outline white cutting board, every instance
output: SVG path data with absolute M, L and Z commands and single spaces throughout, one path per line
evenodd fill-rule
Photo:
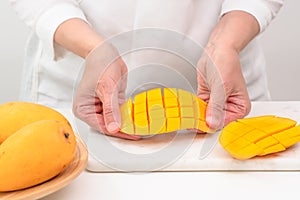
M 87 128 L 87 126 L 70 116 L 69 112 L 61 110 L 70 120 L 88 146 L 89 154 L 89 159 L 87 169 L 91 171 L 98 172 L 136 171 L 232 171 L 246 170 L 249 171 L 283 171 L 300 170 L 300 144 L 295 145 L 287 150 L 283 152 L 261 157 L 257 157 L 244 161 L 237 160 L 231 157 L 220 145 L 218 141 L 210 153 L 205 157 L 201 159 L 199 158 L 203 143 L 206 141 L 205 137 L 212 137 L 212 135 L 202 134 L 194 135 L 196 134 L 185 132 L 180 134 L 172 133 L 165 134 L 143 139 L 139 141 L 132 141 L 109 137 L 105 136 Z M 300 123 L 300 102 L 253 102 L 251 113 L 246 117 L 265 115 L 275 115 L 290 118 Z M 209 147 L 204 150 L 209 150 Z

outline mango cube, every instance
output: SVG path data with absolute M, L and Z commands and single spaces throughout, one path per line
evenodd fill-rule
M 287 139 L 281 140 L 281 144 L 285 147 L 287 148 L 299 142 L 300 140 L 300 136 L 296 136 L 298 137 L 285 138 Z
M 175 88 L 164 88 L 164 97 L 167 98 L 176 98 L 176 100 L 178 96 L 177 95 L 177 89 Z
M 132 100 L 130 97 L 127 102 L 123 104 L 120 108 L 121 112 L 121 127 L 122 127 L 121 131 L 124 132 L 132 133 L 134 132 L 133 115 L 133 109 Z
M 131 120 L 133 119 L 133 107 L 132 100 L 130 97 L 127 102 L 126 102 L 122 105 L 121 105 L 120 109 L 121 113 L 121 117 L 122 121 Z
M 180 89 L 178 89 L 178 100 L 180 104 L 181 107 L 188 106 L 188 107 L 192 107 L 193 106 L 193 102 L 192 95 L 190 92 Z
M 158 107 L 163 107 L 163 103 L 162 99 L 158 99 L 156 100 L 148 101 L 147 103 L 148 109 L 154 109 Z
M 149 114 L 149 118 L 150 120 L 157 119 L 164 119 L 165 117 L 165 112 L 163 108 L 159 109 L 150 109 L 148 113 Z
M 193 118 L 181 118 L 181 129 L 183 130 L 187 129 L 194 128 L 195 123 L 195 119 Z
M 240 138 L 236 140 L 227 145 L 226 148 L 232 151 L 238 152 L 240 150 L 246 147 L 252 143 L 247 140 L 243 138 Z
M 147 112 L 147 106 L 146 102 L 144 103 L 136 104 L 134 107 L 134 114 L 140 113 L 144 113 Z
M 241 150 L 240 149 L 240 154 L 244 156 L 240 157 L 240 159 L 247 159 L 253 157 L 253 156 L 261 154 L 263 151 L 263 149 L 258 147 L 258 146 L 252 143 L 251 144 L 247 146 Z M 236 156 L 239 156 L 237 153 Z
M 166 110 L 166 117 L 169 118 L 179 117 L 179 108 L 177 107 L 170 107 L 172 108 L 168 108 L 164 109 Z
M 121 127 L 122 125 L 121 132 L 131 133 L 134 133 L 135 132 L 134 128 L 134 124 L 132 123 L 122 123 Z
M 265 132 L 261 131 L 257 129 L 253 129 L 255 130 L 252 130 L 244 135 L 244 138 L 254 143 L 255 143 L 266 137 L 268 134 Z
M 164 100 L 164 104 L 166 108 L 174 107 L 178 107 L 178 99 L 176 98 L 166 98 L 165 96 Z
M 136 95 L 135 94 L 134 101 L 134 105 L 141 104 L 145 104 L 147 96 L 146 97 L 146 92 L 141 92 L 143 93 L 140 93 Z
M 148 126 L 136 126 L 135 129 L 135 135 L 149 135 L 149 133 Z
M 148 117 L 146 112 L 144 113 L 138 113 L 134 115 L 134 120 L 135 124 L 138 124 L 143 126 L 148 124 Z
M 181 117 L 184 118 L 194 118 L 194 111 L 193 107 L 181 107 L 180 112 Z
M 264 151 L 260 154 L 258 155 L 261 156 L 269 154 L 278 152 L 286 150 L 286 148 L 281 144 L 277 144 L 272 146 L 271 146 L 263 150 Z
M 162 99 L 161 88 L 156 88 L 154 89 L 148 90 L 147 93 L 147 100 L 150 101 L 156 100 L 160 100 Z
M 198 119 L 196 120 L 195 129 L 197 129 L 207 133 L 214 133 L 215 131 L 209 128 L 206 123 L 205 121 L 199 120 Z
M 198 110 L 198 114 L 197 118 L 198 118 L 203 121 L 205 121 L 206 117 L 206 102 L 205 102 L 199 98 L 197 96 L 196 100 L 197 99 L 196 103 L 194 100 L 194 107 L 196 107 L 197 105 L 198 109 L 196 110 Z
M 150 120 L 150 126 L 149 133 L 152 134 L 162 133 L 166 132 L 166 119 L 164 118 L 162 119 L 154 119 Z
M 171 132 L 175 131 L 180 130 L 180 124 L 181 126 L 180 118 L 168 118 L 167 121 L 167 127 L 166 125 L 167 129 L 167 132 Z
M 275 145 L 279 143 L 280 142 L 271 136 L 269 137 L 267 137 L 255 143 L 255 144 L 263 149 L 265 149 L 271 146 Z

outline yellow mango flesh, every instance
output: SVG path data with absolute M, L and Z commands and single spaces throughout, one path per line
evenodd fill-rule
M 187 129 L 197 129 L 206 132 L 212 132 L 206 124 L 205 119 L 206 108 L 207 104 L 195 95 L 185 90 L 173 88 L 157 88 L 137 94 L 133 97 L 128 99 L 120 108 L 122 122 L 121 127 L 121 131 L 128 134 L 141 135 L 146 135 L 157 134 Z
M 76 147 L 76 141 L 75 136 L 71 127 L 68 123 L 60 121 L 50 120 L 44 120 L 35 122 L 23 127 L 4 141 L 0 146 L 0 192 L 23 189 L 43 182 L 57 175 L 68 166 L 74 158 Z
M 300 125 L 295 126 L 297 123 L 293 120 L 286 118 L 279 117 L 273 116 L 260 116 L 262 117 L 257 117 L 241 119 L 236 121 L 232 122 L 225 127 L 222 131 L 219 138 L 220 143 L 229 154 L 238 159 L 245 160 L 257 156 L 261 156 L 282 151 L 286 150 L 289 147 L 299 142 L 300 140 Z
M 63 115 L 56 111 L 45 106 L 37 104 L 26 102 L 11 102 L 0 105 L 0 144 L 19 129 L 31 123 L 41 120 L 56 120 L 63 121 L 68 123 L 67 119 Z

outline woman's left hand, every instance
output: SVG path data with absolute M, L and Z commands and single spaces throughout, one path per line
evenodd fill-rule
M 211 129 L 216 130 L 221 128 L 230 122 L 243 117 L 249 113 L 251 105 L 243 75 L 241 69 L 238 52 L 232 48 L 222 47 L 211 45 L 206 47 L 205 51 L 199 61 L 197 67 L 198 89 L 198 96 L 202 99 L 208 102 L 208 105 L 206 113 L 206 120 L 208 125 Z

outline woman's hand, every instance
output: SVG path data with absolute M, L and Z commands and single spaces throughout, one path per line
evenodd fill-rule
M 251 105 L 246 86 L 243 76 L 240 64 L 239 55 L 240 51 L 259 33 L 260 29 L 259 25 L 255 17 L 250 14 L 243 11 L 231 11 L 222 16 L 222 17 L 212 32 L 204 52 L 198 63 L 197 69 L 198 85 L 198 96 L 204 100 L 208 101 L 208 106 L 206 114 L 206 121 L 210 128 L 215 129 L 219 129 L 230 122 L 247 115 L 251 109 Z
M 251 105 L 246 86 L 245 81 L 243 77 L 239 60 L 239 54 L 235 49 L 222 47 L 218 47 L 211 45 L 206 48 L 204 53 L 198 63 L 197 75 L 198 81 L 198 96 L 209 103 L 208 104 L 206 115 L 206 120 L 210 128 L 215 129 L 219 129 L 230 122 L 243 117 L 249 113 Z
M 120 125 L 121 123 L 119 107 L 125 100 L 125 94 L 127 74 L 127 68 L 121 57 L 119 55 L 117 50 L 94 30 L 91 26 L 81 19 L 74 18 L 66 21 L 59 26 L 55 33 L 54 38 L 55 42 L 76 54 L 86 59 L 86 64 L 84 73 L 73 100 L 73 112 L 75 116 L 82 120 L 95 129 L 105 134 L 117 137 L 135 140 L 141 137 L 125 134 L 120 132 Z
M 136 140 L 141 138 L 137 136 L 125 134 L 120 132 L 121 120 L 119 108 L 121 104 L 125 102 L 125 92 L 127 81 L 127 67 L 115 48 L 110 43 L 104 42 L 96 48 L 87 56 L 85 70 L 82 78 L 79 84 L 73 103 L 73 112 L 75 116 L 84 121 L 93 128 L 105 134 L 126 139 Z

